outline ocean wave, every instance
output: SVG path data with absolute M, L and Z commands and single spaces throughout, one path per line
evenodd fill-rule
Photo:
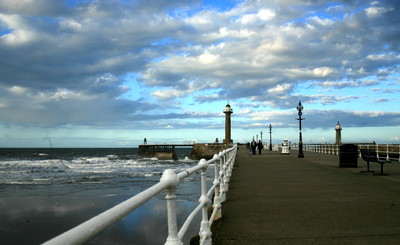
M 45 153 L 35 153 L 32 155 L 37 156 L 49 156 L 49 154 Z
M 110 160 L 115 160 L 119 158 L 117 155 L 107 155 L 106 158 L 108 158 Z
M 116 156 L 107 155 L 106 157 L 77 157 L 69 160 L 63 159 L 50 159 L 16 160 L 0 161 L 0 184 L 48 184 L 55 183 L 59 184 L 66 183 L 86 183 L 90 180 L 97 179 L 94 181 L 90 183 L 117 183 L 121 181 L 127 181 L 138 177 L 151 178 L 156 178 L 157 182 L 165 169 L 170 168 L 178 170 L 191 164 L 187 159 L 183 161 L 162 161 L 153 159 L 120 159 Z

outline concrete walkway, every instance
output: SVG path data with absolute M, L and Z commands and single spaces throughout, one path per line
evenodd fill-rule
M 297 152 L 292 151 L 290 155 L 281 155 L 276 152 L 263 151 L 261 155 L 252 155 L 242 146 L 238 153 L 237 159 L 226 201 L 223 205 L 223 218 L 215 224 L 213 232 L 213 244 L 291 244 L 392 244 L 400 244 L 400 163 L 385 164 L 385 170 L 390 176 L 376 176 L 359 172 L 366 169 L 366 163 L 362 159 L 358 160 L 358 168 L 339 168 L 339 157 L 330 155 L 306 152 L 304 160 L 297 158 Z M 379 173 L 379 164 L 371 163 L 372 169 Z

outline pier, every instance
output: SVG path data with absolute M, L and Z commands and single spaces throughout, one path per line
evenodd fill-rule
M 160 160 L 176 160 L 177 156 L 175 152 L 175 147 L 191 147 L 194 145 L 192 144 L 140 144 L 139 147 L 138 155 L 141 157 L 145 157 L 150 158 L 155 157 L 159 159 Z
M 139 149 L 138 153 L 140 157 L 145 157 L 150 158 L 155 157 L 161 160 L 176 160 L 177 156 L 175 152 L 175 147 L 192 147 L 191 160 L 199 160 L 203 158 L 207 159 L 211 159 L 214 155 L 220 152 L 225 149 L 229 148 L 229 144 L 209 143 L 198 143 L 196 144 L 143 144 L 139 145 Z
M 390 176 L 376 176 L 359 172 L 366 169 L 366 162 L 358 158 L 358 168 L 339 168 L 339 155 L 322 154 L 315 152 L 305 152 L 305 158 L 298 159 L 297 151 L 291 150 L 291 155 L 282 155 L 278 152 L 262 151 L 262 155 L 253 155 L 247 151 L 245 147 L 241 147 L 237 155 L 227 199 L 222 208 L 222 219 L 213 225 L 213 244 L 364 244 L 399 244 L 400 237 L 400 163 L 395 161 L 385 165 L 385 170 Z M 379 173 L 379 164 L 372 164 L 372 169 Z

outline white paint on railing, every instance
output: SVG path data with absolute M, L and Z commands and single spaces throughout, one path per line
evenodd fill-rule
M 200 244 L 207 245 L 211 245 L 212 241 L 211 225 L 213 221 L 222 217 L 221 207 L 221 203 L 225 201 L 226 193 L 229 187 L 229 182 L 237 151 L 237 145 L 233 147 L 223 151 L 216 155 L 210 160 L 201 159 L 197 166 L 191 168 L 183 171 L 177 174 L 174 170 L 170 169 L 165 170 L 160 180 L 160 182 L 106 211 L 79 225 L 42 244 L 45 245 L 55 245 L 82 244 L 100 232 L 118 221 L 163 191 L 166 192 L 168 227 L 168 235 L 165 245 L 183 245 L 182 240 L 189 226 L 201 209 L 202 216 L 199 235 L 200 237 Z M 199 171 L 201 172 L 201 195 L 199 199 L 199 204 L 188 217 L 178 232 L 176 209 L 176 191 L 180 181 Z M 214 164 L 215 168 L 213 185 L 208 192 L 206 184 L 207 176 L 207 170 L 210 164 Z M 214 192 L 213 205 L 212 203 L 213 211 L 211 217 L 208 217 L 208 208 L 211 204 L 210 197 Z

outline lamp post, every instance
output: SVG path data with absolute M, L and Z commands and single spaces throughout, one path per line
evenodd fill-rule
M 269 128 L 270 139 L 269 150 L 272 151 L 272 126 L 270 123 Z
M 299 103 L 297 106 L 298 114 L 299 118 L 296 118 L 296 120 L 299 120 L 299 149 L 298 158 L 304 158 L 303 149 L 302 134 L 302 130 L 301 121 L 305 119 L 305 118 L 300 117 L 302 116 L 302 114 L 303 107 L 300 100 Z
M 261 141 L 262 143 L 262 138 L 263 132 L 261 131 L 260 133 L 261 137 Z

